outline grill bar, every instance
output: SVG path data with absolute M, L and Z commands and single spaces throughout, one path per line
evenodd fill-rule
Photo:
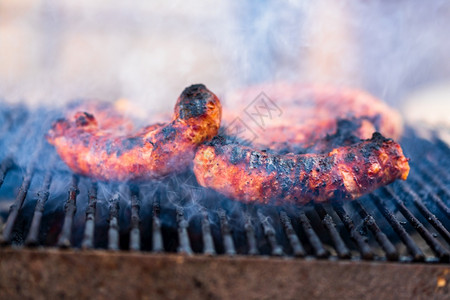
M 228 221 L 227 215 L 224 209 L 219 209 L 218 213 L 220 221 L 221 227 L 221 231 L 223 239 L 223 242 L 225 250 L 225 254 L 232 256 L 236 254 L 236 252 L 234 242 L 231 234 L 231 230 Z
M 202 211 L 202 228 L 203 248 L 203 253 L 207 255 L 215 255 L 216 251 L 214 246 L 213 239 L 211 233 L 210 223 L 208 213 L 205 209 L 203 210 Z
M 119 204 L 120 196 L 118 192 L 115 192 L 110 200 L 109 207 L 109 217 L 108 240 L 108 249 L 111 250 L 115 250 L 113 251 L 119 250 L 119 219 L 118 221 L 120 205 Z
M 349 251 L 336 228 L 336 226 L 331 216 L 329 215 L 321 204 L 315 204 L 315 208 L 321 219 L 323 225 L 327 230 L 332 240 L 336 250 L 338 257 L 347 259 L 351 257 L 350 251 Z
M 15 223 L 19 213 L 19 211 L 22 206 L 27 194 L 33 174 L 33 169 L 29 168 L 26 173 L 24 179 L 17 195 L 16 199 L 13 204 L 10 208 L 10 212 L 6 221 L 3 228 L 3 234 L 2 243 L 10 243 L 11 241 L 13 229 Z
M 303 246 L 300 241 L 291 223 L 291 221 L 286 212 L 282 211 L 280 213 L 280 218 L 282 223 L 285 230 L 285 233 L 289 241 L 293 251 L 294 256 L 301 257 L 305 257 L 306 253 Z
M 97 199 L 97 191 L 98 187 L 96 182 L 91 182 L 89 189 L 88 196 L 88 206 L 86 210 L 86 218 L 84 234 L 82 242 L 82 249 L 90 249 L 94 247 L 94 240 L 95 222 L 95 218 Z
M 431 159 L 426 158 L 422 161 L 427 165 L 425 166 L 433 170 L 433 172 L 434 172 L 438 173 L 439 177 L 443 178 L 447 181 L 450 181 L 450 176 L 447 172 L 447 171 L 442 168 L 439 164 L 434 161 L 429 160 Z
M 422 261 L 426 258 L 422 251 L 407 232 L 404 227 L 400 224 L 392 212 L 390 212 L 385 203 L 380 197 L 374 194 L 371 194 L 371 198 L 374 202 L 380 211 L 391 226 L 405 245 L 406 245 L 408 251 L 412 256 L 413 261 Z
M 158 200 L 153 201 L 152 213 L 153 217 L 152 218 L 152 251 L 156 253 L 158 253 L 164 251 L 162 235 L 161 230 L 161 223 L 159 218 L 160 210 L 160 205 Z
M 139 251 L 141 247 L 141 241 L 140 222 L 139 211 L 140 211 L 139 188 L 136 186 L 132 186 L 130 191 L 131 203 L 131 220 L 130 243 L 130 249 L 134 251 Z
M 436 254 L 440 260 L 444 261 L 448 261 L 450 257 L 450 253 L 441 245 L 425 227 L 406 207 L 402 200 L 394 192 L 391 187 L 384 187 L 383 189 L 390 197 L 394 202 L 396 206 L 422 237 Z
M 11 243 L 12 235 L 13 231 L 19 212 L 22 207 L 28 192 L 34 173 L 36 161 L 43 145 L 41 143 L 37 151 L 35 151 L 33 156 L 31 160 L 26 169 L 21 186 L 13 204 L 11 205 L 9 214 L 7 219 L 3 227 L 3 232 L 0 242 L 7 244 Z
M 276 238 L 276 233 L 271 221 L 270 217 L 265 216 L 259 209 L 257 213 L 259 220 L 260 221 L 264 231 L 264 233 L 267 239 L 268 240 L 272 250 L 271 254 L 274 256 L 280 256 L 284 255 L 282 247 L 278 244 L 278 242 Z
M 434 214 L 431 213 L 422 201 L 420 197 L 412 190 L 408 183 L 404 182 L 400 182 L 399 185 L 412 199 L 413 202 L 419 210 L 423 215 L 429 222 L 444 238 L 449 244 L 450 242 L 450 234 L 447 230 L 437 218 Z
M 324 247 L 318 236 L 311 225 L 311 224 L 309 220 L 303 210 L 300 210 L 299 215 L 298 213 L 299 219 L 299 221 L 305 233 L 307 238 L 313 249 L 316 257 L 321 258 L 325 258 L 329 256 L 329 253 Z
M 367 242 L 367 239 L 365 238 L 357 231 L 353 222 L 349 215 L 346 213 L 341 203 L 334 202 L 333 205 L 334 210 L 341 220 L 349 233 L 352 239 L 357 245 L 363 259 L 368 260 L 372 260 L 374 256 L 373 252 Z
M 71 246 L 72 226 L 73 222 L 73 218 L 75 214 L 76 210 L 76 202 L 77 196 L 79 192 L 78 187 L 79 178 L 74 174 L 71 179 L 71 186 L 69 189 L 68 198 L 65 204 L 65 216 L 62 229 L 57 243 L 59 247 L 63 248 L 67 248 Z
M 421 178 L 413 174 L 408 175 L 413 178 L 411 179 L 416 182 L 419 186 L 421 188 L 426 190 L 427 194 L 429 197 L 446 216 L 449 220 L 450 218 L 450 207 L 446 205 L 440 197 L 433 191 L 432 191 L 431 187 L 424 182 Z
M 245 222 L 244 229 L 245 229 L 248 246 L 248 254 L 251 255 L 257 255 L 259 252 L 257 247 L 257 243 L 255 235 L 255 229 L 252 223 L 252 219 L 250 214 L 245 214 Z
M 367 227 L 373 234 L 375 238 L 385 252 L 387 260 L 398 260 L 399 255 L 396 249 L 384 232 L 382 232 L 376 222 L 374 217 L 368 213 L 362 205 L 359 200 L 354 200 L 353 204 L 355 208 L 358 212 L 363 220 L 364 223 Z
M 49 195 L 49 191 L 52 180 L 53 174 L 53 169 L 56 159 L 54 155 L 50 164 L 49 171 L 48 169 L 45 175 L 41 190 L 38 192 L 38 196 L 34 211 L 30 228 L 29 232 L 25 241 L 26 246 L 37 246 L 39 243 L 39 231 L 46 201 L 48 200 Z
M 188 227 L 189 225 L 185 218 L 184 213 L 184 209 L 178 206 L 177 211 L 177 217 L 178 229 L 179 243 L 178 252 L 183 254 L 192 255 L 193 253 L 190 243 L 189 237 L 188 234 Z
M 434 174 L 424 167 L 419 164 L 416 166 L 422 174 L 430 180 L 440 189 L 441 193 L 447 197 L 447 199 L 450 198 L 450 189 Z

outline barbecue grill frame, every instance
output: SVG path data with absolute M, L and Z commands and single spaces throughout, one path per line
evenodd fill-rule
M 21 298 L 46 299 L 50 298 L 143 299 L 290 299 L 298 298 L 341 299 L 412 299 L 419 296 L 425 299 L 443 299 L 449 295 L 450 266 L 441 264 L 372 262 L 344 260 L 335 261 L 331 260 L 300 259 L 253 256 L 220 256 L 214 257 L 203 255 L 157 254 L 137 252 L 94 250 L 87 251 L 47 249 L 22 249 L 2 248 L 0 252 L 0 298 L 5 299 Z
M 407 182 L 402 182 L 380 189 L 363 200 L 359 199 L 348 204 L 339 203 L 310 205 L 300 208 L 285 207 L 275 208 L 248 205 L 241 213 L 242 222 L 237 227 L 225 207 L 210 211 L 205 207 L 198 212 L 203 250 L 192 239 L 188 211 L 179 205 L 174 212 L 169 236 L 163 220 L 169 208 L 154 190 L 150 201 L 142 202 L 147 191 L 139 191 L 139 186 L 113 186 L 109 200 L 107 232 L 108 240 L 101 251 L 96 239 L 97 183 L 84 179 L 81 187 L 79 176 L 53 168 L 58 161 L 57 155 L 44 143 L 37 148 L 50 157 L 48 165 L 37 164 L 39 151 L 34 152 L 26 165 L 17 165 L 13 155 L 28 132 L 27 128 L 33 124 L 28 118 L 26 124 L 16 129 L 17 133 L 7 133 L 12 140 L 9 154 L 0 158 L 0 188 L 7 173 L 22 171 L 23 180 L 15 182 L 19 187 L 9 214 L 0 230 L 0 298 L 97 297 L 110 299 L 112 294 L 118 297 L 161 298 L 262 298 L 292 299 L 300 296 L 326 298 L 411 298 L 419 295 L 425 298 L 444 298 L 449 292 L 450 234 L 448 230 L 450 191 L 448 187 L 450 162 L 445 160 L 450 153 L 448 145 L 432 136 L 429 140 L 418 137 L 411 130 L 404 135 L 423 143 L 431 142 L 432 149 L 438 153 L 443 165 L 416 154 L 421 159 L 411 160 L 413 172 Z M 51 192 L 50 185 L 53 177 L 63 175 L 69 184 L 68 195 L 61 205 L 65 210 L 58 241 L 43 248 L 39 235 L 45 204 Z M 122 187 L 130 212 L 128 233 L 129 241 L 128 247 L 119 242 L 121 228 L 119 212 L 119 197 L 115 190 Z M 36 200 L 30 229 L 14 231 L 16 221 L 22 212 L 22 206 L 32 199 Z M 80 245 L 74 243 L 72 226 L 77 209 L 85 216 L 84 231 Z M 38 194 L 34 196 L 29 193 L 30 183 L 38 172 L 43 177 Z M 167 239 L 179 241 L 176 249 L 167 249 Z M 151 236 L 151 249 L 141 247 Z M 141 215 L 141 210 L 150 208 L 151 214 Z M 236 240 L 235 229 L 241 236 L 240 241 Z M 247 247 L 242 248 L 242 239 L 247 243 Z M 214 232 L 212 216 L 216 216 Z M 81 189 L 88 192 L 79 194 Z

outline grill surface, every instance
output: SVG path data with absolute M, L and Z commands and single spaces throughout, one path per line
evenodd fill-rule
M 260 255 L 302 257 L 337 260 L 361 260 L 440 263 L 449 263 L 450 227 L 450 175 L 448 171 L 450 150 L 446 144 L 431 134 L 429 139 L 420 138 L 410 127 L 405 133 L 402 143 L 406 156 L 411 157 L 411 174 L 406 182 L 397 182 L 370 195 L 352 202 L 310 205 L 303 207 L 246 205 L 227 199 L 210 190 L 201 189 L 190 172 L 159 182 L 151 182 L 137 185 L 96 183 L 71 173 L 43 137 L 51 122 L 59 116 L 57 111 L 39 109 L 31 111 L 19 106 L 0 107 L 0 221 L 4 222 L 0 237 L 3 246 L 38 246 L 68 248 L 121 250 L 155 252 L 202 253 L 206 255 Z

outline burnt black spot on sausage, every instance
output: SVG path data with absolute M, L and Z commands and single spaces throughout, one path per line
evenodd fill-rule
M 361 149 L 361 153 L 364 158 L 366 163 L 369 163 L 369 158 L 370 158 L 372 154 L 368 148 L 364 147 Z
M 349 151 L 345 156 L 344 158 L 345 162 L 349 163 L 354 161 L 356 157 L 356 156 L 353 152 Z
M 249 166 L 252 170 L 254 167 L 254 169 L 258 168 L 262 166 L 263 159 L 261 153 L 257 151 L 252 151 L 250 155 L 250 159 Z
M 385 139 L 381 134 L 377 132 L 373 134 L 372 139 L 368 140 L 368 143 L 366 143 L 361 147 L 360 151 L 366 162 L 368 162 L 370 157 L 374 155 L 375 155 L 376 152 L 380 151 L 384 142 L 388 141 L 388 139 Z
M 300 187 L 300 184 L 301 166 L 299 162 L 300 158 L 298 157 L 296 162 L 294 166 L 294 172 L 295 176 L 293 184 L 295 188 L 295 186 Z
M 294 182 L 289 176 L 283 175 L 282 176 L 278 176 L 277 178 L 279 182 L 279 184 L 281 188 L 281 197 L 284 197 L 290 193 L 288 192 L 291 192 Z
M 385 142 L 390 141 L 392 141 L 392 139 L 386 138 L 380 133 L 378 132 L 374 132 L 370 141 L 374 142 L 380 145 Z
M 214 147 L 214 149 L 217 155 L 222 155 L 225 153 L 225 149 L 227 149 L 227 137 L 222 135 L 217 135 L 219 136 L 215 136 L 210 142 L 206 142 L 205 145 Z M 235 147 L 239 145 L 234 145 L 234 147 Z
M 316 158 L 308 156 L 304 156 L 301 162 L 303 166 L 303 168 L 306 173 L 310 173 L 313 169 L 317 168 L 317 162 Z
M 293 187 L 296 179 L 292 180 L 291 176 L 290 176 L 295 164 L 293 160 L 291 159 L 286 159 L 280 158 L 278 162 L 278 168 L 277 179 L 281 188 L 281 197 L 284 197 L 289 194 Z
M 328 156 L 323 159 L 319 161 L 320 170 L 318 171 L 325 172 L 329 172 L 335 165 L 335 163 L 334 156 Z
M 205 142 L 205 145 L 209 145 L 215 147 L 222 146 L 226 145 L 226 137 L 222 135 L 216 135 L 211 141 L 207 142 Z
M 214 145 L 216 146 L 213 146 L 216 154 L 219 155 L 223 155 L 224 151 L 224 150 L 223 146 L 218 145 Z
M 157 148 L 157 144 L 152 141 L 151 139 L 148 139 L 147 138 L 146 143 L 150 143 L 153 147 L 153 149 L 156 149 Z
M 173 126 L 169 125 L 167 126 L 166 126 L 161 130 L 162 134 L 162 136 L 163 140 L 167 141 L 171 141 L 175 139 L 176 133 L 177 131 Z
M 278 158 L 275 156 L 270 155 L 270 156 L 267 157 L 266 164 L 266 170 L 267 174 L 269 174 L 273 172 L 277 172 L 278 171 L 278 167 L 279 163 L 278 162 Z
M 144 144 L 143 139 L 140 137 L 131 137 L 133 138 L 128 138 L 123 140 L 122 143 L 124 150 L 130 150 L 136 147 L 142 147 Z
M 206 86 L 202 84 L 194 84 L 184 89 L 181 95 L 183 97 L 192 97 L 201 92 L 205 90 L 207 90 Z
M 361 140 L 353 134 L 361 127 L 361 119 L 357 118 L 350 118 L 348 119 L 338 119 L 336 125 L 337 127 L 335 133 L 326 136 L 324 140 L 326 145 L 326 149 L 333 149 L 337 147 L 348 146 L 356 143 Z
M 243 161 L 245 158 L 248 151 L 248 150 L 245 149 L 238 145 L 237 145 L 233 147 L 232 148 L 229 160 L 233 164 L 237 164 Z
M 211 94 L 206 88 L 203 84 L 196 84 L 188 87 L 183 91 L 180 97 L 179 106 L 179 115 L 181 119 L 185 119 L 194 118 L 204 115 L 206 111 L 206 105 L 208 101 L 211 97 Z
M 286 173 L 284 174 L 289 174 L 293 168 L 294 166 L 294 162 L 290 159 L 286 159 L 282 157 L 280 157 L 278 161 L 278 166 L 279 172 Z
M 94 121 L 95 119 L 93 115 L 86 112 L 83 112 L 83 114 L 80 114 L 77 118 L 75 122 L 78 127 L 83 127 L 88 125 Z

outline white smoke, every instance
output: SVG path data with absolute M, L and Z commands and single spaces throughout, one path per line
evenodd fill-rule
M 142 117 L 154 112 L 158 113 L 171 111 L 176 98 L 186 85 L 202 82 L 221 97 L 238 87 L 269 81 L 280 80 L 326 82 L 335 85 L 349 85 L 366 89 L 394 105 L 414 88 L 450 78 L 450 42 L 446 37 L 450 22 L 450 3 L 444 0 L 418 1 L 336 1 L 330 0 L 308 1 L 201 1 L 197 0 L 168 2 L 152 1 L 132 1 L 112 3 L 108 1 L 29 1 L 3 1 L 0 12 L 0 94 L 6 101 L 24 101 L 31 104 L 62 105 L 71 99 L 80 97 L 103 99 L 109 101 L 125 98 L 130 100 L 132 110 Z

